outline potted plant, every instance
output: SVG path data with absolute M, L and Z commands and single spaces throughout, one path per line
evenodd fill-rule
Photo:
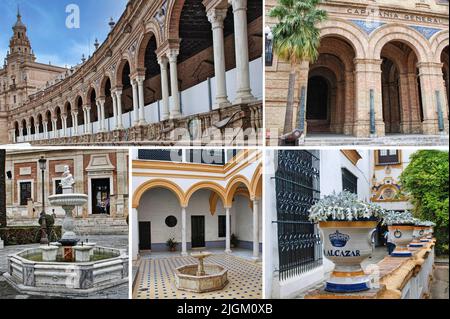
M 428 242 L 432 239 L 433 233 L 433 228 L 436 224 L 434 222 L 430 221 L 425 221 L 421 223 L 424 227 L 424 234 L 422 238 L 421 237 L 421 242 Z
M 334 192 L 330 195 L 324 197 L 309 209 L 309 219 L 314 222 L 318 223 L 323 242 L 324 256 L 334 262 L 335 267 L 330 277 L 326 282 L 325 290 L 332 292 L 356 292 L 370 289 L 370 280 L 361 267 L 361 263 L 372 254 L 372 235 L 376 228 L 382 210 L 379 206 L 362 201 L 354 194 L 346 191 L 337 194 Z
M 402 212 L 390 211 L 386 211 L 383 215 L 383 224 L 388 226 L 388 230 L 390 233 L 391 239 L 392 237 L 396 246 L 395 250 L 391 254 L 392 257 L 411 257 L 412 255 L 411 251 L 408 249 L 408 245 L 412 242 L 414 230 L 415 226 L 418 221 L 409 211 Z
M 418 221 L 415 226 L 414 229 L 413 236 L 413 240 L 409 246 L 412 247 L 423 247 L 423 243 L 428 241 L 430 240 L 426 238 L 430 227 L 433 223 L 429 221 Z
M 171 252 L 175 252 L 177 248 L 178 242 L 174 239 L 176 238 L 169 238 L 166 242 L 166 244 Z
M 230 242 L 231 248 L 236 248 L 238 246 L 239 242 L 239 241 L 238 237 L 234 234 L 233 233 L 230 237 Z

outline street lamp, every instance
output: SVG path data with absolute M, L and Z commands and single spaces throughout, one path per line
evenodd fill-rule
M 41 225 L 41 236 L 40 243 L 41 245 L 45 245 L 49 244 L 46 227 L 47 228 L 46 222 L 45 203 L 45 182 L 44 173 L 46 169 L 46 165 L 47 161 L 43 156 L 39 159 L 39 166 L 41 170 L 42 176 L 42 210 L 40 215 Z

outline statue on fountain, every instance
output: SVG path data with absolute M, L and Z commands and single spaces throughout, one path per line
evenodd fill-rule
M 64 171 L 62 175 L 62 179 L 60 185 L 62 186 L 63 190 L 66 189 L 72 189 L 72 188 L 75 183 L 73 176 L 70 172 L 70 169 L 68 165 L 65 165 L 64 167 Z

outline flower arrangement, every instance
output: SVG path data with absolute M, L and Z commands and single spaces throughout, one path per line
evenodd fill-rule
M 330 195 L 325 196 L 321 199 L 309 209 L 309 220 L 314 222 L 327 221 L 341 221 L 364 220 L 377 220 L 384 210 L 377 205 L 360 200 L 356 194 L 344 191 L 337 194 L 334 192 Z
M 420 221 L 415 225 L 420 226 L 429 227 L 433 227 L 437 225 L 434 222 L 430 221 Z
M 383 225 L 415 225 L 419 222 L 421 222 L 416 218 L 414 218 L 410 211 L 398 212 L 394 211 L 390 210 L 392 211 L 385 211 L 382 215 L 383 221 Z

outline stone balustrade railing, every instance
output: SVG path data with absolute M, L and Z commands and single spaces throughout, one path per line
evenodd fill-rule
M 372 276 L 375 280 L 374 288 L 367 291 L 356 293 L 335 293 L 327 292 L 322 289 L 312 291 L 305 296 L 305 299 L 422 299 L 430 297 L 430 288 L 433 277 L 434 262 L 435 256 L 434 252 L 435 240 L 430 241 L 432 242 L 426 243 L 420 248 L 410 248 L 413 252 L 413 256 L 408 258 L 402 257 L 393 257 L 387 256 L 374 267 L 370 267 Z
M 256 145 L 260 138 L 257 130 L 262 128 L 262 102 L 259 101 L 251 104 L 241 104 L 215 110 L 205 113 L 197 114 L 178 119 L 171 119 L 157 123 L 153 123 L 142 126 L 135 126 L 128 128 L 106 132 L 67 137 L 54 138 L 32 141 L 28 142 L 35 146 L 56 145 L 127 145 L 131 144 L 148 145 L 182 145 L 191 143 L 228 145 L 233 142 L 240 145 Z

